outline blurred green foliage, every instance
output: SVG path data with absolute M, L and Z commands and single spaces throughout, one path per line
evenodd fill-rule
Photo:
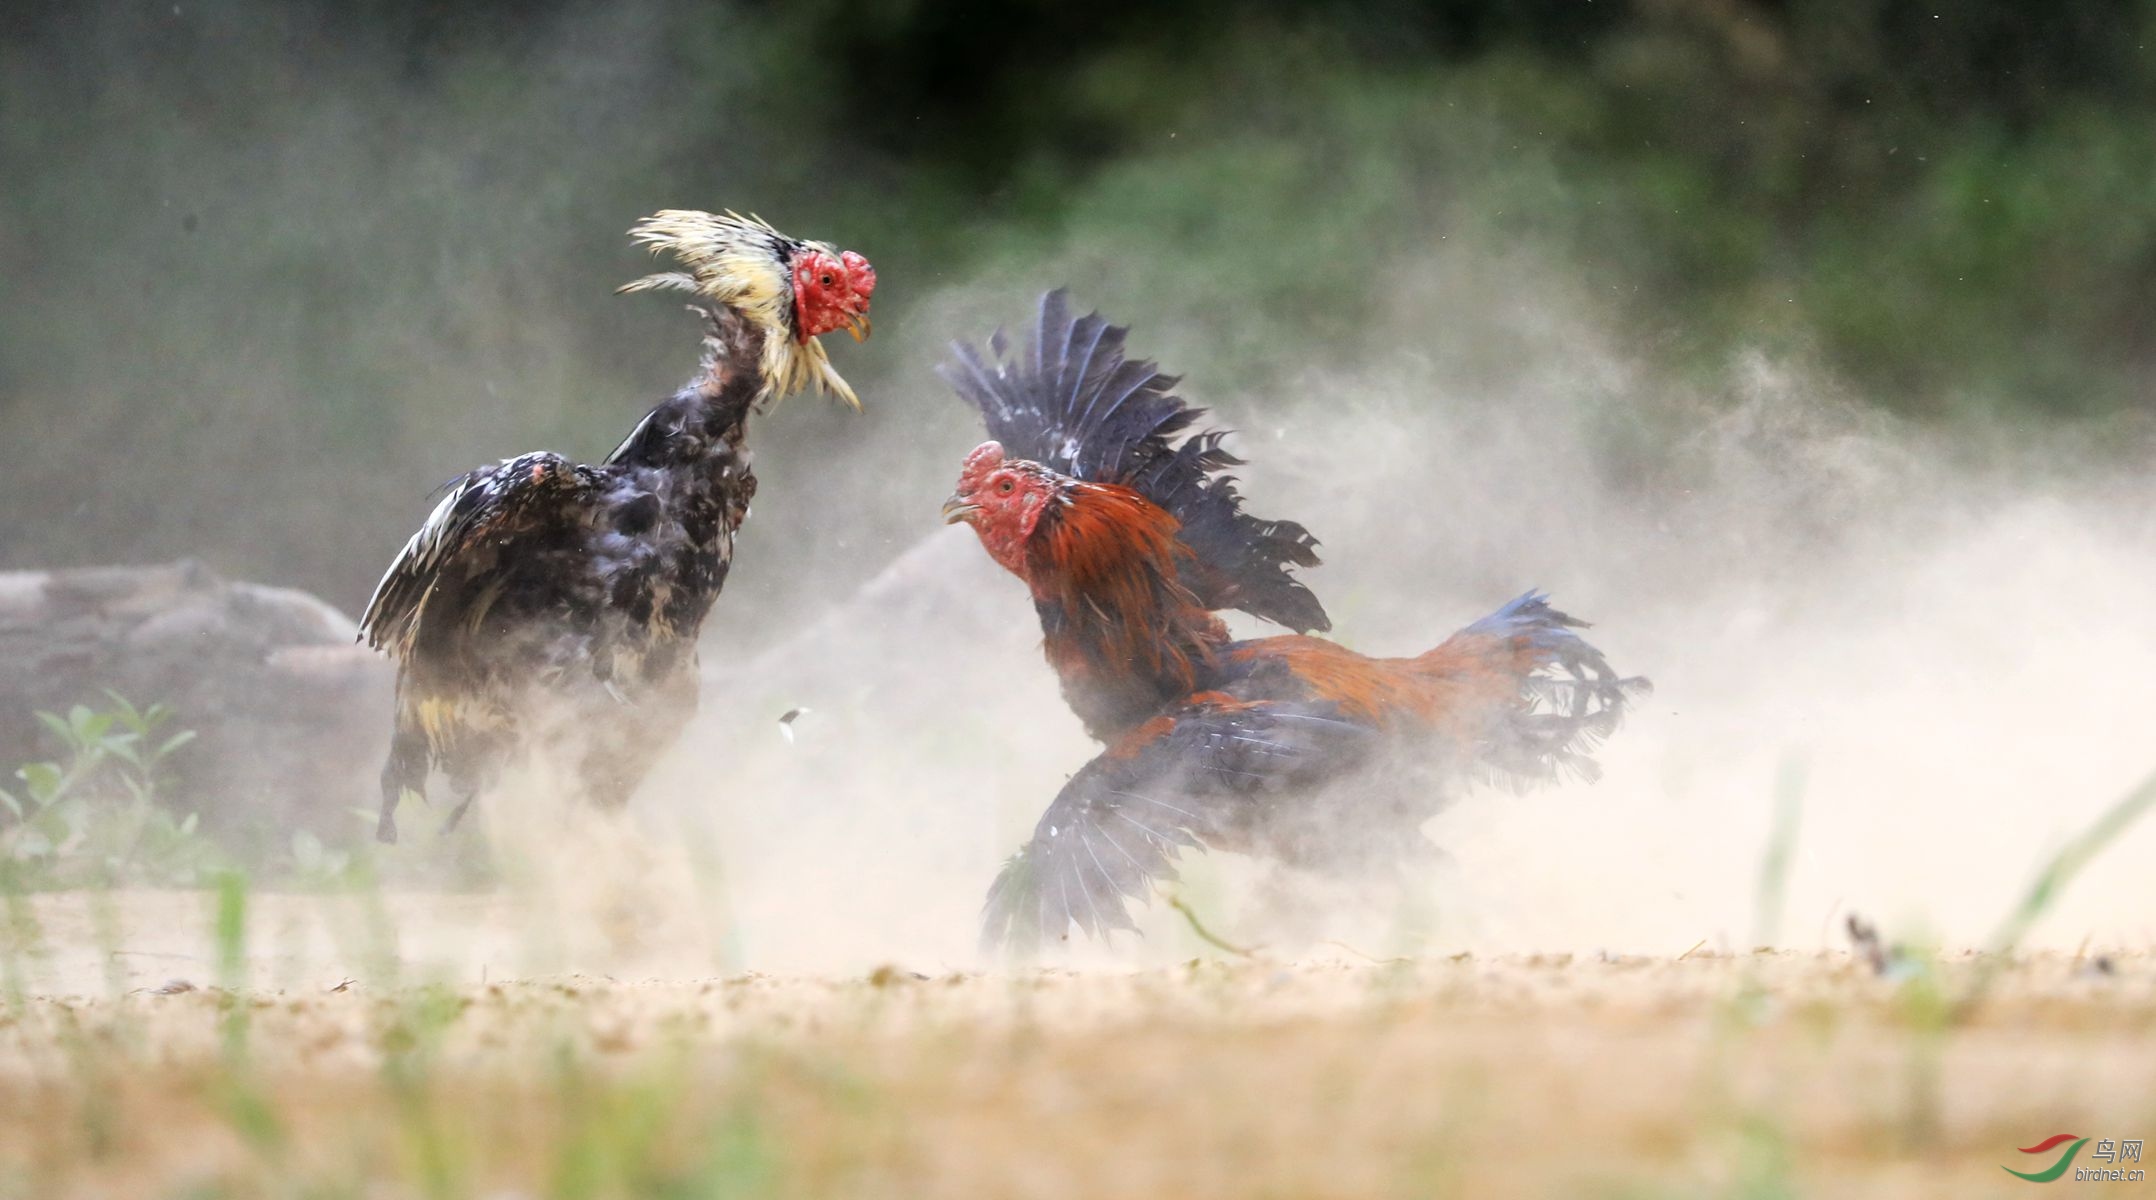
M 216 847 L 198 832 L 197 815 L 178 816 L 159 797 L 168 758 L 194 740 L 194 731 L 167 729 L 174 713 L 161 703 L 142 708 L 108 691 L 109 708 L 73 705 L 66 713 L 36 713 L 62 754 L 58 759 L 26 763 L 14 772 L 15 790 L 0 789 L 0 878 L 8 887 L 27 890 L 103 885 L 191 886 L 219 857 Z
M 1740 351 L 1802 355 L 1882 407 L 1948 424 L 2144 418 L 2156 348 L 2144 318 L 2156 296 L 2156 69 L 2145 44 L 2156 7 L 2114 0 L 1914 6 L 1866 0 L 1315 4 L 690 4 L 243 3 L 158 7 L 27 3 L 0 19 L 0 506 L 42 518 L 0 524 L 0 565 L 205 555 L 230 571 L 307 585 L 351 609 L 424 508 L 423 489 L 471 465 L 538 445 L 596 455 L 694 361 L 688 324 L 605 292 L 638 269 L 618 232 L 655 207 L 737 205 L 870 253 L 882 273 L 877 342 L 841 357 L 864 394 L 934 395 L 926 370 L 946 338 L 979 336 L 975 311 L 928 307 L 939 291 L 988 279 L 1011 299 L 1059 282 L 1154 333 L 1217 392 L 1356 357 L 1446 247 L 1557 266 L 1646 364 L 1677 377 L 1715 378 Z M 847 527 L 793 515 L 806 482 L 774 471 L 765 482 L 787 544 L 852 551 L 902 534 L 891 504 Z M 819 412 L 766 423 L 758 442 L 779 464 L 892 433 Z M 941 406 L 872 407 L 871 418 L 961 440 L 964 421 Z
M 1014 4 L 989 19 L 967 6 L 814 4 L 787 8 L 777 45 L 828 139 L 857 143 L 951 181 L 949 191 L 1008 197 L 991 216 L 1024 229 L 1049 227 L 1104 199 L 1103 224 L 1138 225 L 1174 238 L 1192 277 L 1297 312 L 1337 313 L 1338 335 L 1385 297 L 1367 281 L 1416 241 L 1447 235 L 1525 242 L 1576 265 L 1590 286 L 1625 298 L 1611 313 L 1682 358 L 1715 365 L 1737 344 L 1816 348 L 1881 404 L 1934 414 L 1969 406 L 2084 415 L 2147 402 L 2153 339 L 2143 317 L 2156 297 L 2156 58 L 2148 50 L 2152 6 L 2108 0 L 1920 6 L 1876 0 L 1650 0 L 1644 3 Z M 1242 241 L 1247 211 L 1302 232 Z

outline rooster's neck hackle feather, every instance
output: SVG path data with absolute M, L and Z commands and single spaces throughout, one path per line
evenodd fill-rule
M 655 254 L 671 253 L 686 270 L 651 274 L 616 289 L 623 293 L 658 290 L 689 291 L 738 311 L 763 328 L 762 373 L 766 385 L 757 407 L 773 403 L 813 385 L 859 410 L 856 393 L 836 371 L 819 339 L 800 336 L 789 266 L 797 255 L 814 248 L 836 255 L 837 251 L 826 244 L 790 238 L 757 217 L 686 210 L 663 210 L 636 223 L 629 236 Z
M 764 396 L 763 381 L 752 365 L 760 362 L 770 335 L 736 309 L 693 307 L 704 318 L 705 328 L 699 374 L 671 398 L 652 410 L 610 454 L 606 463 L 696 471 L 703 466 L 723 467 L 726 461 L 738 458 L 745 464 L 746 417 Z
M 1105 739 L 1157 711 L 1161 704 L 1190 693 L 1230 639 L 1224 625 L 1180 582 L 1179 563 L 1191 553 L 1178 539 L 1179 522 L 1137 492 L 1122 486 L 1068 481 L 1041 519 L 1027 547 L 1026 577 L 1043 621 L 1045 651 L 1061 677 L 1067 697 L 1093 734 Z
M 1095 314 L 1073 316 L 1066 293 L 1059 289 L 1043 296 L 1022 348 L 1011 354 L 1000 330 L 989 341 L 990 360 L 969 344 L 954 344 L 955 360 L 938 369 L 945 381 L 982 415 L 989 437 L 1003 445 L 1012 459 L 1030 460 L 1085 482 L 1128 486 L 1176 519 L 1179 539 L 1189 552 L 1178 565 L 1183 584 L 1210 610 L 1236 609 L 1304 633 L 1331 628 L 1323 607 L 1293 571 L 1317 565 L 1316 539 L 1298 522 L 1263 520 L 1243 512 L 1235 478 L 1226 472 L 1242 461 L 1223 447 L 1223 430 L 1184 436 L 1205 412 L 1173 394 L 1178 379 L 1159 370 L 1155 363 L 1125 356 L 1126 331 Z

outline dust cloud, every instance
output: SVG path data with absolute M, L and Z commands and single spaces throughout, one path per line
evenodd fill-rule
M 1709 386 L 1658 368 L 1655 348 L 1622 344 L 1561 263 L 1405 228 L 1393 272 L 1369 281 L 1385 315 L 1350 339 L 1293 341 L 1264 313 L 1268 349 L 1252 361 L 1233 295 L 1203 312 L 1159 294 L 1162 234 L 1134 225 L 1125 241 L 1095 235 L 911 277 L 882 252 L 877 340 L 841 355 L 871 412 L 860 420 L 796 400 L 751 430 L 764 488 L 705 638 L 703 713 L 619 821 L 565 810 L 538 776 L 514 782 L 477 811 L 487 850 L 390 850 L 483 858 L 499 883 L 472 893 L 392 885 L 380 899 L 398 956 L 461 972 L 941 969 L 975 966 L 973 917 L 988 880 L 1091 746 L 1058 697 L 1024 590 L 936 512 L 979 428 L 929 372 L 947 341 L 1022 322 L 1037 291 L 1067 282 L 1234 431 L 1249 508 L 1308 524 L 1326 562 L 1306 575 L 1347 645 L 1373 654 L 1415 653 L 1531 586 L 1583 619 L 1613 664 L 1656 685 L 1602 752 L 1599 783 L 1466 795 L 1427 829 L 1458 866 L 1406 911 L 1350 913 L 1331 933 L 1357 950 L 1681 952 L 1692 946 L 1837 945 L 1840 915 L 1861 911 L 1906 938 L 1979 945 L 2049 852 L 2156 765 L 2156 485 L 2060 432 L 1898 424 L 1792 353 L 1739 357 Z M 635 7 L 533 34 L 516 61 L 464 61 L 415 82 L 382 46 L 331 59 L 326 92 L 300 91 L 273 124 L 221 147 L 182 109 L 148 176 L 179 196 L 151 290 L 113 290 L 102 268 L 146 243 L 125 232 L 90 260 L 54 257 L 68 236 L 125 213 L 56 212 L 134 146 L 94 140 L 14 195 L 40 240 L 0 241 L 16 278 L 52 290 L 35 320 L 15 301 L 8 368 L 10 428 L 41 432 L 8 452 L 8 511 L 78 530 L 59 557 L 174 557 L 210 510 L 231 518 L 205 552 L 279 583 L 280 560 L 349 610 L 425 508 L 425 488 L 466 466 L 543 444 L 596 457 L 695 362 L 692 324 L 624 311 L 605 291 L 637 269 L 615 232 L 660 206 L 758 207 L 784 177 L 743 115 L 737 160 L 670 163 L 661 66 L 680 27 Z M 2040 944 L 2148 944 L 2156 935 L 2156 828 L 2140 828 L 2097 860 L 2035 933 Z M 1181 891 L 1225 937 L 1262 947 L 1284 936 L 1265 916 L 1309 883 L 1212 855 L 1190 861 Z M 146 465 L 184 504 L 102 503 L 73 465 L 168 441 L 204 456 Z M 1755 894 L 1778 784 L 1801 776 L 1800 816 L 1782 928 L 1757 930 Z M 1146 938 L 1075 952 L 1091 963 L 1187 958 L 1199 945 L 1181 917 L 1154 904 Z M 479 123 L 457 104 L 456 71 L 485 64 L 502 98 Z M 501 80 L 519 62 L 570 76 L 588 109 Z M 104 96 L 102 115 L 168 100 L 172 80 L 155 74 Z M 353 938 L 294 932 L 294 958 L 361 959 Z M 256 185 L 241 169 L 258 150 L 280 160 Z M 97 44 L 142 54 L 136 29 Z M 261 37 L 238 20 L 205 39 Z
M 1604 778 L 1525 794 L 1471 793 L 1428 826 L 1458 867 L 1410 911 L 1361 913 L 1334 931 L 1361 950 L 1681 952 L 1691 947 L 1842 945 L 1841 918 L 1860 912 L 1910 940 L 1980 946 L 2061 842 L 2156 766 L 2140 717 L 2156 699 L 2156 565 L 2146 481 L 2078 466 L 2091 458 L 2065 439 L 1939 433 L 1884 418 L 1798 364 L 1750 357 L 1731 364 L 1722 393 L 1678 389 L 1599 330 L 1556 266 L 1456 253 L 1415 265 L 1388 322 L 1352 357 L 1320 345 L 1299 348 L 1307 369 L 1241 396 L 1208 390 L 1199 347 L 1110 304 L 1109 317 L 1136 323 L 1132 347 L 1189 373 L 1184 391 L 1235 430 L 1250 509 L 1305 521 L 1324 542 L 1325 566 L 1307 574 L 1348 645 L 1373 653 L 1413 654 L 1528 587 L 1546 587 L 1622 671 L 1650 675 L 1657 687 L 1600 753 Z M 1056 698 L 1026 596 L 961 530 L 933 531 L 934 489 L 913 488 L 923 539 L 870 585 L 774 648 L 712 657 L 705 718 L 652 794 L 653 806 L 715 814 L 749 961 L 835 968 L 894 958 L 963 964 L 979 892 L 1066 776 L 1093 752 Z M 2156 833 L 2143 827 L 2101 856 L 2035 933 L 2039 944 L 2144 944 L 2156 928 L 2156 885 L 2142 868 Z M 1264 914 L 1315 884 L 1215 855 L 1193 862 L 1182 891 L 1241 944 L 1271 945 Z M 1779 787 L 1799 804 L 1781 927 L 1760 929 L 1756 891 Z M 1144 960 L 1187 955 L 1197 947 L 1181 918 L 1155 904 L 1147 938 L 1118 951 Z M 970 440 L 859 447 L 883 465 L 904 449 L 929 479 L 954 471 Z M 962 286 L 925 304 L 959 336 L 986 336 L 976 292 Z M 886 407 L 951 405 L 932 381 L 917 377 L 879 398 Z M 797 704 L 811 708 L 789 743 L 774 718 Z

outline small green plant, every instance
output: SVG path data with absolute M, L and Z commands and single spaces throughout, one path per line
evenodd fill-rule
M 174 712 L 162 703 L 142 708 L 107 690 L 110 707 L 101 710 L 77 703 L 63 715 L 40 710 L 35 717 L 57 738 L 62 753 L 60 758 L 24 764 L 14 773 L 20 792 L 0 788 L 0 858 L 15 886 L 36 889 L 119 883 L 189 886 L 213 863 L 215 847 L 199 833 L 197 815 L 176 816 L 159 798 L 170 758 L 196 738 L 192 730 L 169 731 Z
M 2119 839 L 2131 826 L 2156 807 L 2156 774 L 2151 774 L 2100 814 L 2097 819 L 2045 861 L 2022 898 L 1997 929 L 1966 990 L 1952 1008 L 1951 1019 L 1965 1020 L 1982 1002 L 2001 968 L 2008 964 L 2029 930 L 2052 908 L 2062 891 L 2092 859 Z

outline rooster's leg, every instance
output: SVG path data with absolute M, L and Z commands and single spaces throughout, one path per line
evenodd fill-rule
M 499 777 L 511 744 L 505 737 L 491 734 L 472 738 L 461 747 L 458 757 L 448 765 L 449 783 L 462 798 L 440 826 L 439 835 L 446 836 L 454 832 L 481 793 L 490 789 Z
M 472 788 L 450 813 L 442 825 L 440 833 L 446 836 L 456 829 L 477 797 L 479 788 Z
M 423 732 L 415 728 L 399 727 L 393 736 L 389 755 L 381 774 L 382 801 L 376 834 L 378 842 L 393 844 L 399 839 L 394 813 L 405 791 L 411 791 L 423 796 L 429 767 L 429 748 Z

